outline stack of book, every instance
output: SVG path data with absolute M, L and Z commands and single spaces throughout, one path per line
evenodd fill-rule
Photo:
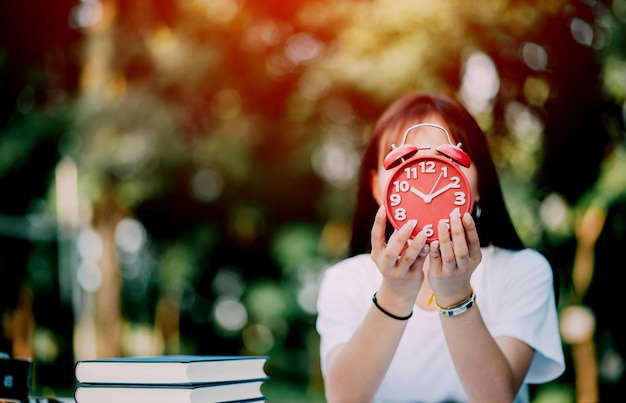
M 210 356 L 166 355 L 146 357 L 126 357 L 77 361 L 75 368 L 75 376 L 78 383 L 74 395 L 76 403 L 97 403 L 188 402 L 192 403 L 199 402 L 205 403 L 222 402 L 254 402 L 266 400 L 261 387 L 268 378 L 264 366 L 268 356 Z

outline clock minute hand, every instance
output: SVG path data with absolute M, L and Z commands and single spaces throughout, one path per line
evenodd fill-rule
M 434 190 L 437 186 L 443 175 L 443 172 L 440 172 L 440 174 L 433 185 L 429 193 L 429 198 L 432 199 L 432 194 Z
M 455 182 L 450 182 L 450 183 L 443 187 L 439 189 L 431 195 L 429 196 L 432 198 L 434 198 L 439 195 L 451 188 L 460 188 L 460 184 Z

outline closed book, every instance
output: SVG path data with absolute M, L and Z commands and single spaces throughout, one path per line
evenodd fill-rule
M 89 360 L 81 360 L 76 363 L 75 370 L 75 377 L 79 383 L 114 384 L 146 384 L 150 385 L 169 384 L 191 384 L 262 379 L 267 377 L 264 367 L 268 357 L 264 356 L 212 356 L 190 355 L 165 355 L 161 356 L 108 358 Z
M 264 380 L 192 385 L 80 385 L 75 389 L 74 396 L 76 403 L 152 403 L 158 402 L 179 403 L 206 403 L 229 402 L 249 402 L 266 400 L 261 389 Z
M 28 359 L 23 359 L 9 358 L 3 355 L 0 359 L 0 402 L 4 399 L 9 399 L 15 401 L 26 400 L 30 392 L 32 373 L 32 362 Z

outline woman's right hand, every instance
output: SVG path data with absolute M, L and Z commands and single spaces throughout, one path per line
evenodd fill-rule
M 409 302 L 413 305 L 418 292 L 424 280 L 423 264 L 429 253 L 429 246 L 426 242 L 427 237 L 423 230 L 411 241 L 410 236 L 417 222 L 413 220 L 408 222 L 402 227 L 394 232 L 387 243 L 385 233 L 387 220 L 385 207 L 381 206 L 376 214 L 371 234 L 372 251 L 371 255 L 383 277 L 383 282 L 379 291 L 379 295 L 388 294 L 389 298 L 396 297 Z

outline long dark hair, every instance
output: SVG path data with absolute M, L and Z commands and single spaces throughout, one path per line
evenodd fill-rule
M 351 255 L 371 252 L 371 230 L 375 214 L 379 206 L 373 196 L 371 186 L 372 172 L 377 171 L 381 150 L 381 144 L 385 139 L 384 135 L 391 130 L 402 131 L 414 124 L 421 122 L 426 116 L 438 115 L 443 119 L 455 142 L 462 142 L 462 147 L 469 155 L 478 172 L 478 192 L 480 199 L 473 212 L 477 225 L 481 246 L 494 245 L 509 249 L 520 249 L 524 246 L 513 224 L 506 207 L 494 162 L 491 155 L 485 134 L 472 116 L 463 105 L 451 96 L 411 93 L 391 104 L 380 117 L 373 129 L 362 159 L 359 176 L 357 202 L 353 218 L 350 251 Z M 388 222 L 387 235 L 394 230 Z

